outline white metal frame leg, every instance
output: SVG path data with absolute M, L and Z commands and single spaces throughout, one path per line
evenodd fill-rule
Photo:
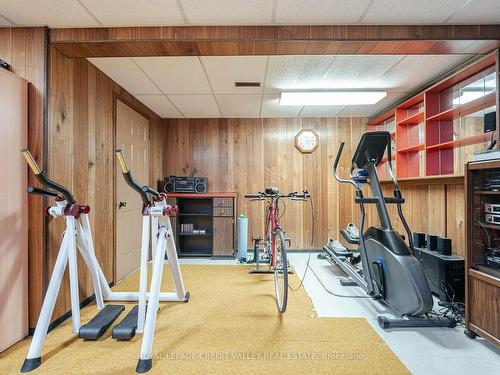
M 162 226 L 159 231 L 157 244 L 155 254 L 155 260 L 153 264 L 153 270 L 151 283 L 151 287 L 149 295 L 149 301 L 144 328 L 140 357 L 136 369 L 136 371 L 141 373 L 149 370 L 152 366 L 152 362 L 151 355 L 157 315 L 157 311 L 159 307 L 159 301 L 163 267 L 167 244 L 167 236 L 171 237 L 171 232 L 168 231 L 166 227 Z
M 142 239 L 140 261 L 140 277 L 139 294 L 137 323 L 137 327 L 136 331 L 139 333 L 142 333 L 144 329 L 144 324 L 146 313 L 147 286 L 148 266 L 149 246 L 149 242 L 150 216 L 143 216 L 142 235 Z
M 78 333 L 80 326 L 80 304 L 79 297 L 78 274 L 76 247 L 76 224 L 74 216 L 66 216 L 65 218 L 67 223 L 66 230 L 68 238 L 68 256 L 70 291 L 73 333 Z
M 182 300 L 186 298 L 186 292 L 183 280 L 181 269 L 179 264 L 175 242 L 173 235 L 169 235 L 166 239 L 166 252 L 167 254 L 169 267 L 171 272 L 176 292 L 178 300 Z M 171 225 L 170 219 L 171 218 L 167 217 L 165 223 L 166 228 L 168 233 L 172 234 L 173 233 Z
M 56 301 L 68 259 L 70 241 L 70 232 L 65 232 L 56 260 L 54 267 L 40 313 L 32 340 L 25 362 L 21 371 L 25 373 L 25 366 L 27 371 L 37 367 L 40 363 L 41 352 L 46 336 Z
M 80 230 L 80 234 L 77 238 L 77 246 L 79 238 L 86 246 L 79 246 L 80 252 L 87 265 L 87 267 L 91 273 L 97 307 L 100 310 L 104 308 L 103 294 L 101 282 L 99 276 L 100 267 L 96 256 L 90 226 L 88 214 L 81 214 L 81 225 L 76 226 Z M 104 283 L 107 287 L 107 282 L 105 279 Z

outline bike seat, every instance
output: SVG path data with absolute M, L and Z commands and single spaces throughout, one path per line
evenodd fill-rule
M 278 195 L 279 193 L 279 189 L 276 187 L 269 187 L 265 189 L 265 193 L 269 195 Z

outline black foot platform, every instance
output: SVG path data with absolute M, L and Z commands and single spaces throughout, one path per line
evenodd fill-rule
M 96 340 L 104 334 L 104 333 L 117 318 L 125 308 L 123 305 L 106 305 L 91 321 L 84 325 L 80 327 L 79 334 L 79 338 L 87 340 Z
M 378 322 L 379 326 L 384 329 L 396 328 L 417 327 L 447 327 L 452 328 L 456 327 L 456 322 L 454 319 L 445 317 L 416 317 L 394 318 L 388 318 L 384 316 L 378 316 Z
M 148 371 L 152 368 L 152 359 L 139 359 L 136 368 L 136 372 L 139 373 L 144 373 Z
M 41 363 L 41 357 L 36 357 L 38 358 L 25 359 L 25 360 L 21 369 L 21 372 L 24 373 L 29 372 L 39 367 Z
M 139 305 L 135 305 L 121 322 L 113 328 L 112 333 L 112 338 L 119 340 L 128 340 L 132 339 L 135 335 L 137 327 L 138 309 Z

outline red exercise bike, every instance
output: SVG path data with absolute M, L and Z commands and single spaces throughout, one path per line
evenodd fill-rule
M 294 192 L 282 195 L 276 187 L 271 187 L 257 194 L 246 194 L 244 197 L 253 201 L 267 200 L 264 245 L 264 254 L 268 256 L 270 269 L 268 270 L 258 270 L 252 273 L 274 273 L 274 279 L 277 305 L 280 313 L 284 313 L 287 307 L 288 285 L 288 264 L 284 231 L 280 224 L 279 203 L 280 198 L 287 198 L 293 200 L 305 201 L 311 196 L 306 190 L 302 193 Z

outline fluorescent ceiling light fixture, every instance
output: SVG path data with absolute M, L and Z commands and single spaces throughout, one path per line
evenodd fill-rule
M 279 103 L 281 105 L 320 105 L 324 106 L 345 105 L 371 105 L 376 103 L 383 99 L 387 95 L 385 91 L 376 90 L 357 90 L 355 91 L 340 90 L 336 91 L 296 91 L 282 92 Z

